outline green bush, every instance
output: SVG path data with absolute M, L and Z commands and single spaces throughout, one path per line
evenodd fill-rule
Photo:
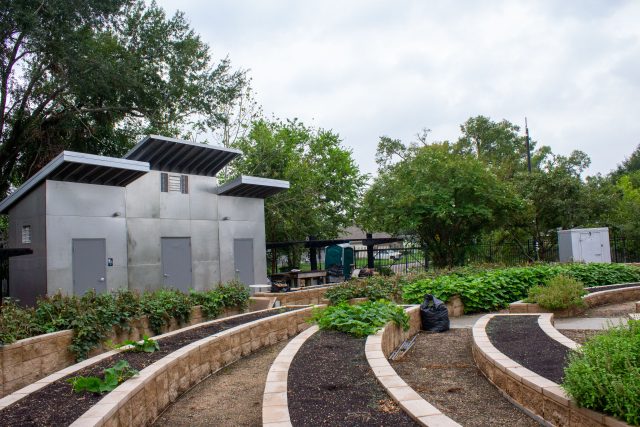
M 21 307 L 10 299 L 5 299 L 0 309 L 0 344 L 9 344 L 15 341 L 41 334 L 70 329 L 75 331 L 70 349 L 79 361 L 86 358 L 89 352 L 103 341 L 116 325 L 127 330 L 131 321 L 144 315 L 148 316 L 151 329 L 157 334 L 174 319 L 181 324 L 188 321 L 193 306 L 202 304 L 204 316 L 215 317 L 225 308 L 239 307 L 246 308 L 250 294 L 244 285 L 233 282 L 212 290 L 201 292 L 193 291 L 188 295 L 175 290 L 161 290 L 140 294 L 127 290 L 119 290 L 113 293 L 97 294 L 91 291 L 82 296 L 55 294 L 51 296 L 38 299 L 35 307 Z
M 369 278 L 349 281 L 335 286 L 329 289 L 325 294 L 325 298 L 329 299 L 332 304 L 336 304 L 347 301 L 353 298 L 367 298 L 372 301 L 376 301 L 380 299 L 395 300 L 400 300 L 401 290 L 397 281 L 386 277 L 375 276 Z
M 568 364 L 565 370 L 562 386 L 569 396 L 573 397 L 579 406 L 606 413 L 621 419 L 632 425 L 640 425 L 640 320 L 629 320 L 627 326 L 622 326 L 609 329 L 604 333 L 596 336 L 589 340 L 577 351 L 570 355 Z
M 335 330 L 353 335 L 357 337 L 361 337 L 374 334 L 388 322 L 392 321 L 403 328 L 403 330 L 408 330 L 409 326 L 409 317 L 402 307 L 388 301 L 381 300 L 379 301 L 370 301 L 360 304 L 351 305 L 344 303 L 317 310 L 312 318 L 318 325 L 321 329 Z
M 421 303 L 425 294 L 429 293 L 445 301 L 455 294 L 459 294 L 465 306 L 465 312 L 469 313 L 495 310 L 507 307 L 509 303 L 525 298 L 530 288 L 544 283 L 553 277 L 562 274 L 572 277 L 584 283 L 587 287 L 640 281 L 640 268 L 621 264 L 593 264 L 542 264 L 529 267 L 522 267 L 488 270 L 467 274 L 457 272 L 453 274 L 439 276 L 432 279 L 423 279 L 408 284 L 403 287 L 403 298 L 406 303 Z
M 529 289 L 528 296 L 526 301 L 532 303 L 538 303 L 541 307 L 552 310 L 558 310 L 585 306 L 582 296 L 586 294 L 583 283 L 565 274 L 561 274 L 550 279 L 544 286 L 538 285 Z

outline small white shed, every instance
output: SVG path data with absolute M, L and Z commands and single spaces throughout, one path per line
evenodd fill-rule
M 559 262 L 594 262 L 611 263 L 611 258 L 609 236 L 609 230 L 606 228 L 591 228 L 563 230 L 558 230 Z

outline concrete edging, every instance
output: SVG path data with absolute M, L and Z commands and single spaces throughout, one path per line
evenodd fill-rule
M 268 373 L 263 395 L 262 414 L 263 427 L 291 427 L 290 415 L 288 410 L 287 387 L 288 372 L 291 364 L 295 356 L 305 341 L 319 330 L 318 326 L 314 325 L 298 335 L 292 340 L 287 345 L 279 354 L 274 361 L 271 366 Z
M 153 421 L 164 408 L 181 394 L 216 371 L 240 358 L 262 347 L 276 343 L 296 334 L 308 327 L 306 320 L 311 314 L 312 307 L 306 307 L 299 310 L 279 314 L 240 325 L 199 340 L 179 349 L 141 370 L 139 375 L 124 382 L 77 419 L 70 425 L 77 426 L 117 426 L 146 425 Z M 39 382 L 26 387 L 0 400 L 0 409 L 7 406 L 54 381 L 71 374 L 87 366 L 121 351 L 121 350 L 106 353 L 71 366 L 51 375 Z M 160 336 L 164 337 L 241 316 L 241 315 L 205 322 Z M 270 309 L 259 312 L 273 311 L 278 309 Z
M 551 425 L 572 426 L 597 426 L 628 427 L 629 425 L 612 417 L 584 408 L 580 408 L 564 391 L 560 385 L 537 374 L 514 361 L 493 346 L 486 332 L 486 327 L 491 319 L 496 316 L 510 316 L 515 315 L 522 316 L 531 315 L 538 316 L 538 323 L 543 331 L 552 338 L 571 349 L 577 349 L 579 345 L 558 332 L 553 326 L 553 314 L 549 313 L 533 314 L 519 313 L 517 314 L 488 314 L 477 320 L 472 329 L 473 335 L 472 353 L 476 364 L 485 377 L 499 389 L 509 399 L 527 412 L 541 418 Z
M 391 352 L 407 338 L 412 336 L 420 331 L 420 306 L 415 306 L 405 309 L 410 317 L 410 329 L 406 332 L 392 322 L 387 323 L 384 328 L 374 335 L 368 337 L 365 346 L 365 352 L 368 362 L 378 381 L 386 391 L 402 408 L 409 416 L 422 426 L 431 426 L 450 427 L 461 426 L 425 400 L 402 379 L 388 362 L 387 357 Z

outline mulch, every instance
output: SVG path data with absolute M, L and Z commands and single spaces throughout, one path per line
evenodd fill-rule
M 443 333 L 420 332 L 411 348 L 401 359 L 391 362 L 392 366 L 403 380 L 426 400 L 447 416 L 466 427 L 537 427 L 539 424 L 508 401 L 495 386 L 488 381 L 477 367 L 473 358 L 471 329 L 452 329 Z
M 291 423 L 295 426 L 413 426 L 417 425 L 387 394 L 377 380 L 366 359 L 364 338 L 355 338 L 343 333 L 331 331 L 319 331 L 306 341 L 296 355 L 290 367 L 288 377 L 288 401 Z
M 0 426 L 65 426 L 70 424 L 103 398 L 105 394 L 101 395 L 88 392 L 74 393 L 71 386 L 66 380 L 78 376 L 97 376 L 102 377 L 103 370 L 111 367 L 120 360 L 126 360 L 133 369 L 141 370 L 173 352 L 191 343 L 209 336 L 245 323 L 271 316 L 296 309 L 284 309 L 267 312 L 252 313 L 193 329 L 164 338 L 158 339 L 160 350 L 152 353 L 122 352 L 87 367 L 71 375 L 56 381 L 20 400 L 0 412 Z
M 491 343 L 501 352 L 516 362 L 541 376 L 559 384 L 562 382 L 564 368 L 570 349 L 548 336 L 538 325 L 538 316 L 519 316 L 496 316 L 489 321 L 486 330 Z

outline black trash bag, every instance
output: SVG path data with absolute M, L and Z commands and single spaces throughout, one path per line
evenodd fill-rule
M 450 323 L 448 315 L 448 310 L 445 303 L 430 294 L 427 294 L 422 305 L 420 307 L 422 329 L 431 332 L 444 332 L 450 329 Z

